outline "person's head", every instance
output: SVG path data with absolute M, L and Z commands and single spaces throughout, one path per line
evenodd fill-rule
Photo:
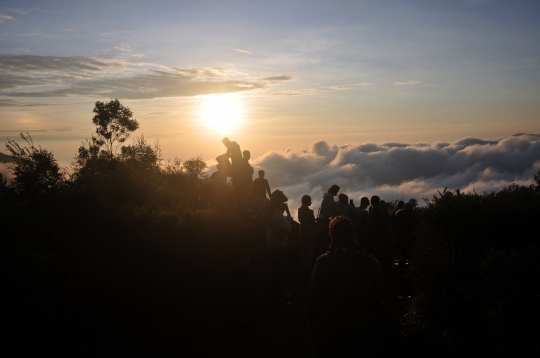
M 365 197 L 362 197 L 360 201 L 360 206 L 363 208 L 367 208 L 370 204 L 369 198 Z
M 375 195 L 371 197 L 371 204 L 372 206 L 376 206 L 379 205 L 380 201 L 380 198 L 377 196 Z
M 283 192 L 279 190 L 275 190 L 270 196 L 270 204 L 276 208 L 282 208 L 284 203 L 288 201 L 288 199 L 284 194 Z
M 312 196 L 307 195 L 303 195 L 301 199 L 301 204 L 306 206 L 310 206 L 312 204 L 311 197 Z
M 386 204 L 386 201 L 382 200 L 380 200 L 379 204 L 380 206 L 384 206 L 385 208 Z
M 334 196 L 336 196 L 338 193 L 340 189 L 340 187 L 339 186 L 334 184 L 335 185 L 333 185 L 329 188 L 327 192 Z
M 264 178 L 265 174 L 264 170 L 259 170 L 258 172 L 259 178 Z
M 402 209 L 404 206 L 405 202 L 403 200 L 399 200 L 401 201 L 398 201 L 396 208 L 396 210 Z
M 250 151 L 246 150 L 244 150 L 243 153 L 243 159 L 248 160 L 250 160 Z
M 230 140 L 226 137 L 225 137 L 222 139 L 222 143 L 226 146 L 228 146 L 230 144 Z
M 338 198 L 340 205 L 347 205 L 348 203 L 348 197 L 347 195 L 342 193 L 343 194 L 339 194 Z
M 354 227 L 350 219 L 343 216 L 337 216 L 332 219 L 329 224 L 329 234 L 333 244 L 339 244 L 342 242 L 346 241 L 354 236 Z

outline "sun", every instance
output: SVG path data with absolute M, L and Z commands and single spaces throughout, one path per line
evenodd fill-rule
M 245 113 L 243 102 L 239 96 L 230 94 L 223 94 L 219 95 L 208 95 L 201 98 L 200 109 L 201 115 L 205 124 L 208 128 L 222 133 L 231 131 L 239 127 L 239 125 L 243 122 Z

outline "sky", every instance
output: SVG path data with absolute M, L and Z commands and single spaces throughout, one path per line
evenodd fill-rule
M 403 148 L 384 146 L 385 142 L 441 151 L 438 143 L 454 144 L 471 138 L 488 142 L 472 146 L 497 146 L 505 138 L 526 140 L 534 154 L 537 137 L 511 137 L 516 133 L 540 134 L 540 1 L 465 0 L 450 1 L 144 1 L 0 1 L 0 151 L 4 152 L 7 139 L 16 139 L 20 132 L 29 132 L 37 143 L 53 152 L 61 165 L 68 166 L 82 141 L 93 133 L 92 112 L 95 102 L 117 98 L 132 110 L 141 127 L 133 136 L 143 135 L 151 142 L 159 140 L 165 157 L 186 159 L 201 155 L 209 163 L 225 150 L 220 139 L 226 135 L 251 152 L 256 169 L 273 167 L 266 162 L 274 154 L 310 152 L 321 143 L 345 151 L 365 145 L 379 146 L 385 154 Z M 497 172 L 516 174 L 507 180 L 526 180 L 540 156 L 519 162 L 525 165 L 517 171 L 498 166 Z M 375 173 L 358 173 L 355 184 L 367 178 L 378 185 L 401 185 L 426 176 L 399 176 L 403 181 L 373 179 Z M 317 164 L 307 175 L 326 170 L 332 161 Z M 331 177 L 324 182 L 311 182 L 309 189 L 330 186 Z M 287 172 L 267 175 L 281 185 Z M 448 168 L 439 166 L 437 175 L 452 176 Z

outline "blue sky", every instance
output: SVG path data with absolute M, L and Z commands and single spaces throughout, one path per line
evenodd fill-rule
M 200 154 L 209 159 L 222 152 L 221 137 L 226 134 L 251 150 L 255 157 L 273 149 L 302 148 L 319 139 L 338 144 L 393 141 L 414 142 L 453 141 L 466 136 L 498 138 L 519 132 L 540 133 L 540 3 L 536 1 L 478 1 L 154 1 L 0 1 L 0 112 L 0 129 L 4 137 L 13 137 L 20 130 L 28 131 L 64 162 L 69 162 L 80 142 L 91 134 L 91 111 L 96 100 L 119 99 L 133 110 L 147 139 L 159 138 L 166 156 L 185 158 Z M 231 125 L 214 126 L 205 107 L 217 107 L 223 123 L 231 121 Z

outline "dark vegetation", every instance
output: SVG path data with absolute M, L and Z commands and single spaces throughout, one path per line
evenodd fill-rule
M 131 112 L 116 100 L 96 103 L 93 120 L 97 133 L 80 146 L 69 173 L 62 172 L 51 152 L 34 145 L 30 136 L 21 134 L 23 145 L 10 140 L 6 146 L 14 160 L 12 167 L 15 177 L 11 182 L 0 176 L 0 301 L 4 309 L 3 324 L 10 331 L 3 339 L 21 352 L 27 350 L 92 356 L 205 355 L 204 346 L 223 335 L 230 343 L 237 339 L 237 332 L 225 329 L 209 334 L 209 327 L 263 310 L 269 285 L 263 281 L 265 247 L 264 234 L 259 222 L 244 214 L 246 206 L 230 186 L 207 180 L 204 174 L 205 165 L 201 158 L 168 161 L 162 159 L 159 144 L 149 145 L 142 135 L 128 145 L 123 145 L 138 125 Z M 391 338 L 401 354 L 432 354 L 440 356 L 469 356 L 480 346 L 484 354 L 499 356 L 531 355 L 539 352 L 539 278 L 538 219 L 540 215 L 540 172 L 535 185 L 528 187 L 514 185 L 496 193 L 456 193 L 452 198 L 435 196 L 424 208 L 416 208 L 420 222 L 410 268 L 406 274 L 412 298 L 396 310 L 396 331 L 402 338 Z M 285 342 L 281 337 L 286 328 L 276 327 L 263 337 L 270 342 Z M 285 344 L 282 356 L 291 355 Z
M 404 317 L 404 329 L 411 341 L 416 340 L 427 350 L 431 349 L 449 356 L 472 355 L 472 348 L 482 348 L 482 355 L 497 356 L 531 356 L 540 353 L 540 330 L 537 323 L 540 318 L 540 269 L 539 232 L 538 219 L 540 215 L 540 172 L 535 177 L 536 186 L 527 187 L 514 185 L 494 193 L 461 193 L 458 189 L 453 197 L 434 197 L 420 212 L 420 224 L 410 266 L 409 278 L 413 286 L 414 297 L 411 310 Z

